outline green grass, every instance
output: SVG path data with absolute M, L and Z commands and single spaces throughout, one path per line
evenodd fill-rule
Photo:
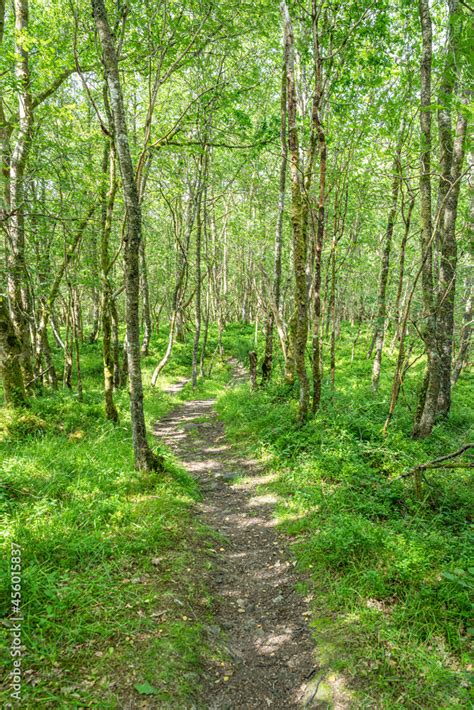
M 300 570 L 310 575 L 316 648 L 321 666 L 344 677 L 354 696 L 354 708 L 449 708 L 470 706 L 468 668 L 472 634 L 470 598 L 473 584 L 472 539 L 469 525 L 473 499 L 468 471 L 429 471 L 424 501 L 417 502 L 411 480 L 393 480 L 413 465 L 452 450 L 472 437 L 472 377 L 464 373 L 455 390 L 452 415 L 426 441 L 412 441 L 410 431 L 422 361 L 410 373 L 387 438 L 381 436 L 394 362 L 385 355 L 379 394 L 370 391 L 370 362 L 365 359 L 367 340 L 362 341 L 351 364 L 350 329 L 344 330 L 338 344 L 335 394 L 325 382 L 322 411 L 302 427 L 296 423 L 297 389 L 282 382 L 280 362 L 276 361 L 273 382 L 251 395 L 248 386 L 230 387 L 231 370 L 216 357 L 216 331 L 211 329 L 206 372 L 212 363 L 212 377 L 200 381 L 194 393 L 189 383 L 173 398 L 148 385 L 152 369 L 166 344 L 166 331 L 153 339 L 151 356 L 144 359 L 145 404 L 148 426 L 185 398 L 215 396 L 230 437 L 247 453 L 260 456 L 275 475 L 269 487 L 279 495 L 277 513 L 281 528 L 291 541 Z M 211 624 L 211 601 L 204 582 L 215 535 L 198 524 L 191 508 L 200 496 L 193 480 L 179 467 L 165 447 L 166 474 L 140 474 L 133 469 L 127 391 L 116 393 L 121 420 L 117 428 L 103 420 L 100 347 L 83 345 L 84 402 L 78 402 L 74 391 L 47 392 L 32 399 L 30 409 L 15 414 L 0 412 L 0 437 L 2 530 L 1 599 L 3 613 L 10 611 L 9 549 L 12 539 L 22 547 L 23 645 L 23 707 L 139 707 L 146 691 L 158 706 L 184 708 L 198 689 L 203 660 L 216 652 L 208 643 L 207 627 Z M 226 353 L 247 362 L 247 352 L 254 347 L 252 326 L 229 325 L 223 338 Z M 191 374 L 191 338 L 176 344 L 160 385 Z M 3 635 L 2 648 L 9 669 L 8 635 Z M 0 698 L 9 701 L 8 677 Z
M 115 396 L 120 413 L 119 427 L 104 421 L 100 346 L 83 345 L 81 353 L 85 400 L 79 403 L 74 391 L 47 392 L 32 399 L 30 409 L 15 414 L 3 409 L 0 418 L 0 456 L 1 464 L 0 503 L 2 510 L 1 608 L 4 615 L 10 614 L 10 547 L 12 540 L 22 547 L 23 676 L 22 702 L 25 707 L 122 707 L 126 700 L 134 707 L 142 700 L 135 686 L 151 685 L 154 699 L 171 707 L 181 707 L 197 687 L 202 660 L 209 652 L 205 631 L 210 618 L 210 601 L 199 566 L 205 566 L 201 552 L 213 540 L 192 516 L 192 504 L 200 497 L 196 485 L 161 445 L 166 461 L 166 474 L 137 473 L 133 467 L 127 391 L 119 391 Z M 152 353 L 144 362 L 146 420 L 149 426 L 180 401 L 148 387 L 151 371 L 166 341 L 165 333 L 153 342 Z M 190 343 L 177 344 L 160 384 L 190 373 Z M 2 635 L 2 654 L 10 670 L 8 633 Z M 216 363 L 214 370 L 223 383 L 228 376 L 226 368 Z M 5 703 L 9 700 L 10 689 L 7 677 L 0 696 Z
M 469 705 L 469 661 L 473 629 L 470 599 L 474 584 L 471 517 L 473 505 L 472 473 L 463 470 L 429 472 L 422 503 L 415 499 L 412 480 L 393 480 L 416 463 L 444 454 L 472 438 L 472 377 L 465 373 L 454 391 L 453 409 L 449 420 L 436 426 L 432 436 L 424 441 L 413 441 L 410 436 L 417 384 L 422 376 L 422 363 L 410 370 L 405 389 L 386 439 L 381 434 L 387 408 L 394 362 L 385 356 L 380 392 L 375 396 L 370 389 L 370 361 L 366 360 L 367 340 L 361 343 L 352 364 L 349 328 L 338 342 L 336 385 L 334 394 L 325 383 L 322 411 L 302 427 L 296 423 L 296 388 L 284 384 L 278 367 L 272 383 L 249 396 L 248 385 L 225 392 L 218 401 L 218 409 L 232 439 L 252 455 L 258 454 L 277 477 L 268 486 L 281 497 L 277 512 L 282 530 L 291 538 L 300 569 L 311 572 L 315 638 L 320 661 L 325 667 L 343 675 L 354 694 L 356 707 L 452 708 Z

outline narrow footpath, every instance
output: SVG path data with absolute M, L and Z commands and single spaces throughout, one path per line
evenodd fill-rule
M 242 459 L 226 439 L 224 429 L 214 410 L 215 400 L 192 400 L 184 403 L 156 424 L 155 433 L 169 445 L 187 471 L 198 480 L 203 494 L 203 502 L 197 507 L 203 523 L 223 536 L 216 546 L 215 562 L 207 582 L 215 601 L 214 612 L 213 643 L 222 650 L 226 660 L 217 662 L 207 669 L 204 694 L 198 705 L 211 710 L 230 710 L 345 707 L 339 703 L 329 703 L 326 697 L 324 677 L 315 660 L 314 643 L 308 623 L 310 614 L 307 601 L 296 590 L 297 578 L 285 538 L 278 532 L 272 511 L 277 500 L 271 495 L 259 495 L 258 488 L 267 479 L 256 461 Z

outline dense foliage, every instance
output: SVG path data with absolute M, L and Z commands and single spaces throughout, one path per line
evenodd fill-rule
M 28 706 L 122 706 L 140 694 L 184 707 L 196 688 L 201 666 L 214 653 L 205 630 L 212 626 L 211 602 L 201 572 L 208 564 L 214 533 L 198 524 L 193 506 L 200 489 L 149 430 L 179 399 L 161 391 L 165 382 L 181 375 L 191 379 L 179 397 L 215 396 L 230 438 L 267 464 L 280 502 L 276 511 L 313 599 L 313 625 L 323 664 L 346 677 L 358 707 L 454 707 L 468 704 L 469 598 L 473 583 L 469 525 L 472 506 L 472 378 L 469 367 L 472 320 L 472 197 L 469 193 L 472 8 L 463 0 L 368 0 L 224 1 L 0 0 L 0 384 L 0 501 L 3 516 L 2 609 L 10 617 L 10 544 L 21 545 L 23 569 L 24 702 Z M 231 356 L 250 366 L 250 384 L 229 388 Z

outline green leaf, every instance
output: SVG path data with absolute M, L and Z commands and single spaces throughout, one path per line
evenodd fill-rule
M 442 572 L 442 576 L 451 581 L 459 581 L 458 577 L 448 572 Z
M 144 683 L 140 684 L 135 684 L 134 687 L 140 695 L 157 695 L 159 692 L 156 688 L 146 681 Z

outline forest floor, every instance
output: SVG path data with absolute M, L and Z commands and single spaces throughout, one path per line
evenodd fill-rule
M 196 507 L 203 523 L 219 535 L 212 566 L 206 585 L 214 598 L 213 623 L 209 628 L 215 650 L 214 659 L 207 667 L 204 682 L 205 707 L 212 709 L 255 708 L 327 707 L 330 697 L 334 708 L 347 707 L 341 685 L 334 676 L 326 678 L 314 655 L 314 643 L 308 622 L 311 615 L 308 598 L 297 592 L 298 579 L 294 571 L 295 562 L 289 551 L 287 540 L 277 529 L 273 511 L 277 500 L 275 495 L 261 495 L 259 488 L 271 478 L 255 460 L 241 457 L 226 439 L 223 424 L 217 418 L 214 399 L 195 399 L 184 402 L 155 425 L 155 434 L 168 444 L 188 473 L 199 482 L 204 500 Z M 234 382 L 244 379 L 244 371 L 234 362 Z M 167 390 L 176 392 L 175 386 Z
M 11 541 L 22 548 L 22 707 L 188 710 L 243 707 L 294 707 L 309 700 L 313 707 L 401 708 L 447 708 L 471 707 L 471 595 L 474 583 L 472 557 L 472 477 L 469 470 L 430 472 L 422 501 L 415 498 L 412 480 L 399 477 L 416 463 L 429 461 L 472 440 L 473 376 L 465 372 L 456 388 L 450 419 L 437 425 L 430 439 L 415 441 L 410 436 L 417 386 L 422 377 L 422 360 L 407 373 L 405 392 L 386 438 L 382 433 L 395 359 L 386 354 L 379 393 L 370 390 L 369 333 L 352 349 L 357 334 L 347 325 L 339 340 L 335 391 L 325 379 L 322 410 L 302 426 L 296 419 L 298 389 L 284 382 L 277 358 L 271 383 L 252 392 L 246 380 L 232 373 L 255 346 L 253 326 L 228 325 L 223 335 L 225 362 L 217 356 L 217 331 L 210 332 L 206 376 L 190 387 L 191 342 L 176 342 L 170 362 L 156 389 L 150 386 L 151 373 L 168 340 L 165 328 L 153 340 L 150 355 L 143 359 L 146 426 L 156 429 L 155 448 L 165 457 L 165 471 L 156 474 L 134 471 L 127 388 L 118 389 L 114 394 L 121 418 L 118 426 L 104 420 L 100 344 L 82 344 L 81 355 L 84 394 L 81 402 L 75 390 L 45 390 L 32 399 L 28 409 L 13 412 L 0 407 L 0 609 L 7 622 L 11 612 L 9 559 Z M 10 658 L 8 633 L 0 634 L 5 673 L 0 680 L 0 705 L 10 701 Z M 55 351 L 59 370 L 63 353 Z

